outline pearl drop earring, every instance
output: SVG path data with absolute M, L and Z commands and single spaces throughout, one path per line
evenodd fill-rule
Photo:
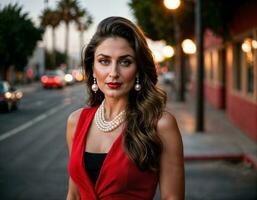
M 92 90 L 96 93 L 98 90 L 99 89 L 97 83 L 96 84 L 96 79 L 94 76 L 93 81 L 94 82 L 93 85 L 91 87 Z
M 141 84 L 139 84 L 139 77 L 137 75 L 136 79 L 136 83 L 134 88 L 136 91 L 140 91 L 141 89 Z

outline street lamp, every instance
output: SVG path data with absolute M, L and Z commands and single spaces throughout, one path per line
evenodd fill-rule
M 248 39 L 244 41 L 241 46 L 242 50 L 247 53 L 251 51 L 251 40 Z
M 257 49 L 257 40 L 252 40 L 252 47 L 255 49 Z
M 153 51 L 153 53 L 154 61 L 158 63 L 163 61 L 164 60 L 164 56 L 158 51 L 154 50 L 156 51 Z
M 197 56 L 197 61 L 196 82 L 196 131 L 201 133 L 204 129 L 204 92 L 203 83 L 204 77 L 203 56 L 203 38 L 202 17 L 202 0 L 192 0 L 195 1 L 195 25 Z M 180 3 L 180 0 L 164 0 L 164 4 L 167 8 L 172 9 L 177 8 L 179 7 Z M 179 26 L 175 24 L 175 30 L 178 30 Z M 173 5 L 178 4 L 176 8 L 171 6 L 169 6 L 175 4 Z M 179 33 L 175 33 L 175 35 L 178 34 Z M 182 68 L 179 70 L 183 70 Z M 183 73 L 180 74 L 183 75 Z
M 169 58 L 173 56 L 174 55 L 174 51 L 173 47 L 172 47 L 168 45 L 164 47 L 163 50 L 163 55 L 167 58 Z
M 184 52 L 184 53 L 188 54 L 192 54 L 196 53 L 196 46 L 194 42 L 190 39 L 185 39 L 182 43 L 182 48 Z
M 184 64 L 183 51 L 181 47 L 182 38 L 182 34 L 180 25 L 178 22 L 178 17 L 175 13 L 173 16 L 174 28 L 174 33 L 176 46 L 175 65 L 175 70 L 176 76 L 175 80 L 176 96 L 176 100 L 180 102 L 184 102 L 185 100 L 185 83 Z M 173 10 L 178 8 L 180 6 L 181 2 L 180 0 L 164 0 L 163 2 L 166 8 Z
M 164 5 L 169 9 L 175 10 L 176 9 L 180 6 L 181 2 L 180 0 L 164 0 Z

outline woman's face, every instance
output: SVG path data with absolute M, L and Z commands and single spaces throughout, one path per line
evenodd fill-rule
M 104 93 L 105 97 L 120 98 L 127 97 L 130 90 L 133 88 L 135 81 L 137 70 L 135 59 L 135 55 L 134 51 L 126 40 L 120 37 L 111 37 L 106 39 L 96 48 L 94 56 L 93 73 L 94 77 L 96 78 L 99 89 Z

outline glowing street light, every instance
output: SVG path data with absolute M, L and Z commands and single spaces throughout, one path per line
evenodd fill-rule
M 164 60 L 164 56 L 159 52 L 155 50 L 154 52 L 153 50 L 153 55 L 155 62 L 158 62 L 156 63 L 161 62 Z
M 252 47 L 255 49 L 257 49 L 257 40 L 252 40 Z
M 203 62 L 204 58 L 203 49 L 203 35 L 202 14 L 202 1 L 204 0 L 194 0 L 195 4 L 195 28 L 196 38 L 197 54 L 196 59 L 197 57 L 196 82 L 196 131 L 201 133 L 204 129 L 204 76 L 204 69 Z M 171 9 L 177 9 L 180 5 L 180 0 L 164 0 L 164 4 L 166 8 Z M 175 32 L 176 32 L 175 36 L 178 35 L 179 26 L 177 24 L 175 16 L 174 18 L 174 22 Z M 253 43 L 252 46 L 256 45 L 256 43 Z M 183 71 L 182 69 L 181 67 L 181 71 Z
M 169 58 L 173 56 L 174 55 L 174 51 L 173 47 L 172 47 L 168 45 L 164 47 L 163 50 L 163 55 L 167 58 Z
M 169 9 L 174 10 L 178 8 L 180 6 L 181 2 L 180 0 L 164 0 L 164 4 L 166 8 L 167 7 Z
M 192 54 L 196 53 L 196 46 L 194 42 L 190 39 L 185 39 L 182 43 L 182 48 L 184 53 L 188 54 Z
M 247 53 L 251 51 L 251 40 L 249 39 L 247 39 L 242 43 L 241 48 L 245 53 Z

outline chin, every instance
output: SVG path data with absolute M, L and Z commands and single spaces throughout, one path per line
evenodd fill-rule
M 122 98 L 127 97 L 129 93 L 124 91 L 118 91 L 120 90 L 112 91 L 109 90 L 104 92 L 105 97 L 114 98 Z
M 126 96 L 127 95 L 122 93 L 116 92 L 107 92 L 106 94 L 105 92 L 105 97 L 114 98 L 118 98 Z

